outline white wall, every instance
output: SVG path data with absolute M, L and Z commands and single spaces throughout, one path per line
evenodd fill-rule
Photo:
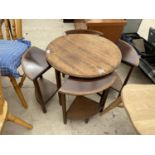
M 147 40 L 148 39 L 148 35 L 149 29 L 150 27 L 154 27 L 155 29 L 155 19 L 144 19 L 142 22 L 138 31 L 138 35 L 139 33 L 140 35 L 141 36 Z

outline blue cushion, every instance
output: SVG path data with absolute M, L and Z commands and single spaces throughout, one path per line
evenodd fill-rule
M 29 41 L 21 40 L 0 40 L 0 72 L 2 76 L 7 76 L 11 75 L 17 78 L 20 76 L 19 71 L 18 73 L 17 69 L 21 63 L 21 60 L 22 56 L 26 50 L 30 47 L 31 43 Z

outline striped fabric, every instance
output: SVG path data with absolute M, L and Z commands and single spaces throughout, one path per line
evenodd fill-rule
M 31 43 L 29 41 L 23 40 L 0 40 L 0 72 L 2 76 L 7 76 L 11 75 L 17 78 L 20 76 L 19 71 L 18 73 L 17 69 L 20 65 L 21 64 L 21 60 L 22 56 L 26 50 L 30 47 Z

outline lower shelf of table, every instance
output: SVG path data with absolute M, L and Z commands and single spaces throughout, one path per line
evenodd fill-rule
M 87 119 L 96 114 L 101 110 L 101 106 L 99 105 L 100 104 L 90 99 L 83 96 L 78 96 L 78 98 L 77 96 L 68 110 L 67 113 L 67 118 L 76 120 L 81 119 Z
M 44 103 L 47 103 L 50 98 L 54 96 L 57 91 L 57 87 L 56 84 L 53 83 L 48 80 L 47 80 L 43 78 L 42 79 L 38 79 L 38 82 L 41 92 Z M 39 103 L 40 101 L 40 97 L 37 92 L 38 91 L 34 91 L 36 92 L 36 97 L 38 101 Z

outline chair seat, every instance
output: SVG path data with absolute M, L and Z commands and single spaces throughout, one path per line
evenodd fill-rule
M 36 79 L 38 77 L 42 74 L 48 69 L 50 68 L 50 66 L 47 62 L 46 59 L 46 55 L 45 51 L 42 50 L 36 47 L 32 47 L 23 55 L 22 62 L 22 66 L 25 73 L 27 77 L 31 79 L 32 80 Z
M 12 76 L 16 78 L 18 78 L 20 75 L 18 71 L 17 70 L 17 69 L 19 66 L 21 62 L 21 59 L 23 54 L 30 45 L 30 43 L 29 41 L 15 40 L 0 40 L 0 67 L 1 75 L 4 76 Z
M 155 134 L 155 85 L 143 85 L 133 84 L 129 84 L 124 87 L 122 91 L 122 99 L 125 107 L 135 127 L 140 134 Z
M 107 75 L 108 76 L 92 79 L 82 79 L 73 77 L 69 77 L 63 84 L 61 88 L 60 87 L 59 92 L 67 94 L 79 96 L 82 95 L 92 94 L 103 91 L 104 90 L 112 86 L 112 85 L 116 79 L 117 78 L 117 74 L 115 73 L 114 73 Z
M 139 64 L 139 58 L 140 58 L 136 51 L 131 45 L 126 42 L 122 40 L 117 40 L 119 41 L 115 44 L 120 48 L 122 55 L 122 62 L 126 63 L 133 66 L 138 66 Z

